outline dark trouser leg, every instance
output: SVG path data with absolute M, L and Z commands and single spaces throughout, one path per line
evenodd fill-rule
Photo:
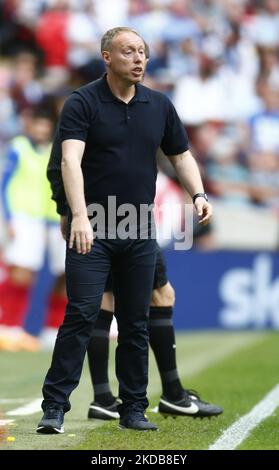
M 155 265 L 155 240 L 134 240 L 129 242 L 126 250 L 115 262 L 113 266 L 115 302 L 115 313 L 118 324 L 118 344 L 116 352 L 116 372 L 119 383 L 119 396 L 123 402 L 119 408 L 119 412 L 122 417 L 129 408 L 138 407 L 143 410 L 147 408 L 148 404 L 146 393 L 148 378 L 148 331 L 147 326 L 149 305 L 152 291 Z
M 93 329 L 91 338 L 87 350 L 90 374 L 94 392 L 94 401 L 103 406 L 109 406 L 113 403 L 115 399 L 111 391 L 108 373 L 109 351 L 109 336 L 111 324 L 113 317 L 113 313 L 107 310 L 101 309 Z
M 70 410 L 69 396 L 79 382 L 85 354 L 95 321 L 98 315 L 107 275 L 110 270 L 110 255 L 101 240 L 96 240 L 89 255 L 80 255 L 74 250 L 67 249 L 66 260 L 66 278 L 68 302 L 65 319 L 59 330 L 53 354 L 51 366 L 46 377 L 43 388 L 44 400 L 42 406 L 43 410 L 51 403 L 57 403 L 63 406 L 65 412 Z

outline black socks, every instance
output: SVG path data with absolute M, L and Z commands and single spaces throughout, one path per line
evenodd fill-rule
M 150 307 L 149 324 L 149 338 L 150 344 L 155 356 L 162 382 L 163 396 L 171 400 L 178 400 L 183 397 L 184 391 L 178 375 L 176 360 L 176 355 L 175 336 L 173 324 L 173 311 L 172 307 L 154 307 Z
M 149 323 L 148 328 L 150 345 L 154 353 L 161 379 L 163 393 L 164 397 L 174 401 L 181 399 L 184 395 L 184 390 L 179 378 L 176 363 L 176 357 L 175 336 L 172 317 L 173 313 L 172 307 L 150 307 Z M 109 343 L 109 336 L 110 328 L 113 316 L 112 312 L 101 309 L 92 333 L 92 338 L 89 343 L 87 351 L 90 371 L 94 392 L 94 401 L 103 406 L 110 406 L 114 401 L 114 397 L 111 392 L 108 375 Z

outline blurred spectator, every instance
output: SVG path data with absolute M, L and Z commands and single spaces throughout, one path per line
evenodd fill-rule
M 217 197 L 222 201 L 231 204 L 245 204 L 250 203 L 249 180 L 249 172 L 247 167 L 242 163 L 236 140 L 228 136 L 220 135 L 216 140 L 209 150 L 208 157 L 208 162 L 206 168 L 207 180 L 210 193 Z
M 261 94 L 263 99 L 264 109 L 260 112 L 252 116 L 250 120 L 250 127 L 251 137 L 250 144 L 252 151 L 261 152 L 270 151 L 279 154 L 279 89 L 270 86 L 266 83 L 261 83 Z
M 45 7 L 50 3 L 50 0 L 17 0 L 13 2 L 15 6 L 15 16 L 18 23 L 28 29 L 30 33 L 35 31 L 36 24 L 39 17 L 43 12 Z
M 51 7 L 48 7 L 44 13 L 40 16 L 36 32 L 37 41 L 44 54 L 44 60 L 46 75 L 45 86 L 58 87 L 67 80 L 69 76 L 68 69 L 68 63 L 69 45 L 67 33 L 70 15 L 70 0 L 52 0 Z
M 240 75 L 243 79 L 249 81 L 253 87 L 254 86 L 259 68 L 259 62 L 255 45 L 244 36 L 240 24 L 228 23 L 223 34 L 223 38 L 225 47 L 224 56 L 224 61 L 236 74 Z
M 223 122 L 228 120 L 229 104 L 228 100 L 229 98 L 226 84 L 220 71 L 223 48 L 222 44 L 217 40 L 211 41 L 209 40 L 204 42 L 202 51 L 199 55 L 199 63 L 198 74 L 193 76 L 186 76 L 178 80 L 175 87 L 173 100 L 181 120 L 187 125 L 197 125 L 207 121 L 219 121 Z
M 0 53 L 7 55 L 12 55 L 23 48 L 31 48 L 35 47 L 35 37 L 34 32 L 36 23 L 39 15 L 42 11 L 44 0 L 36 0 L 35 2 L 31 0 L 0 0 Z
M 191 2 L 188 0 L 171 0 L 168 7 L 167 23 L 166 26 L 162 32 L 162 36 L 164 41 L 177 44 L 179 42 L 189 38 L 198 38 L 200 32 L 197 24 L 192 14 Z
M 84 82 L 92 81 L 100 77 L 105 71 L 104 63 L 101 57 L 99 43 L 100 32 L 94 14 L 92 0 L 89 0 L 85 7 L 85 11 L 73 11 L 70 16 L 67 31 L 67 38 L 69 43 L 68 62 L 72 70 L 80 74 L 81 78 Z
M 203 39 L 199 55 L 199 64 L 198 75 L 190 76 L 186 76 L 177 81 L 174 92 L 174 101 L 181 119 L 187 125 L 196 125 L 208 121 L 227 122 L 237 120 L 244 120 L 253 113 L 259 110 L 261 106 L 261 101 L 257 96 L 255 90 L 253 76 L 256 73 L 251 73 L 240 66 L 240 63 L 235 68 L 226 59 L 226 51 L 223 44 L 218 37 L 213 35 Z M 245 55 L 241 61 L 244 62 Z M 240 55 L 237 59 L 240 61 Z
M 251 154 L 249 159 L 250 167 L 250 174 L 251 196 L 254 202 L 259 205 L 276 208 L 279 211 L 279 152 L 276 153 L 265 151 L 264 152 L 254 153 Z
M 179 78 L 186 75 L 196 75 L 198 72 L 199 63 L 198 54 L 198 49 L 196 44 L 192 38 L 188 38 L 183 40 L 178 44 L 174 47 L 170 48 L 168 55 L 168 62 L 169 74 L 174 82 Z
M 169 245 L 178 233 L 180 233 L 183 228 L 184 218 L 183 220 L 185 198 L 182 190 L 179 185 L 174 182 L 160 171 L 159 171 L 157 176 L 155 201 L 154 214 L 156 226 L 156 237 L 158 242 L 161 247 L 165 247 Z
M 46 168 L 48 163 L 54 123 L 53 115 L 45 106 L 35 110 L 29 125 L 28 134 L 15 137 L 12 141 L 8 152 L 3 175 L 1 187 L 3 206 L 7 227 L 8 240 L 4 252 L 4 259 L 9 268 L 9 274 L 6 279 L 1 285 L 1 323 L 9 327 L 21 327 L 26 313 L 30 288 L 34 281 L 34 276 L 43 266 L 46 245 L 49 249 L 51 268 L 56 275 L 64 272 L 64 258 L 65 244 L 59 229 L 59 217 L 56 213 L 56 208 L 54 203 L 51 199 L 50 187 L 46 177 Z M 0 348 L 15 350 L 21 347 L 28 350 L 37 350 L 39 346 L 38 339 L 30 336 L 19 328 L 16 336 L 6 333 L 0 339 Z
M 279 45 L 279 4 L 278 0 L 260 0 L 257 4 L 258 6 L 256 15 L 254 15 L 253 19 L 247 27 L 248 34 L 254 43 L 260 46 L 267 47 L 273 47 Z
M 258 50 L 260 65 L 259 78 L 264 84 L 265 82 L 272 87 L 279 89 L 279 44 L 275 47 L 259 47 Z
M 252 197 L 254 202 L 263 206 L 279 208 L 279 88 L 277 83 L 272 84 L 270 79 L 271 77 L 268 72 L 274 71 L 273 65 L 277 66 L 277 61 L 274 56 L 274 50 L 264 48 L 262 59 L 262 75 L 259 80 L 258 87 L 259 92 L 263 100 L 264 107 L 263 111 L 252 116 L 250 120 L 250 146 L 249 163 Z
M 7 55 L 13 51 L 13 47 L 15 43 L 16 37 L 16 26 L 12 18 L 13 11 L 12 8 L 9 8 L 8 2 L 4 0 L 0 0 L 0 55 Z
M 129 15 L 127 20 L 129 27 L 133 28 L 139 32 L 144 37 L 150 48 L 150 57 L 147 69 L 147 73 L 153 76 L 156 76 L 167 71 L 167 46 L 163 39 L 163 34 L 166 29 L 169 16 L 167 6 L 162 2 L 141 2 L 133 0 L 130 4 Z
M 127 24 L 127 19 L 129 4 L 128 0 L 92 0 L 96 14 L 96 20 L 99 27 L 102 33 L 109 29 L 114 27 L 117 25 L 119 26 Z
M 196 0 L 192 3 L 192 7 L 195 19 L 200 29 L 205 35 L 213 32 L 219 30 L 222 26 L 224 22 L 224 14 L 223 9 L 220 2 L 216 2 L 215 0 Z
M 27 108 L 30 109 L 36 106 L 43 98 L 43 90 L 38 78 L 38 57 L 33 53 L 26 51 L 25 52 L 21 52 L 16 55 L 13 62 L 13 73 L 10 86 L 10 92 L 18 113 L 19 113 Z
M 16 113 L 15 104 L 11 97 L 9 92 L 10 88 L 11 72 L 11 68 L 7 64 L 3 64 L 0 68 L 0 159 L 4 150 L 2 147 L 5 142 L 6 142 L 19 131 L 19 122 Z

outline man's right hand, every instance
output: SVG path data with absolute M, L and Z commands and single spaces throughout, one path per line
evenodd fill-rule
M 78 253 L 86 254 L 90 252 L 94 241 L 93 236 L 93 230 L 87 215 L 78 215 L 73 217 L 71 225 L 71 232 L 69 244 L 69 248 L 72 249 L 75 242 L 77 254 Z

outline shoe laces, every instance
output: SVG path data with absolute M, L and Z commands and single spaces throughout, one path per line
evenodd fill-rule
M 202 403 L 207 404 L 208 404 L 208 403 L 202 400 L 201 400 L 200 396 L 196 390 L 190 389 L 185 389 L 186 394 L 190 397 L 191 396 L 196 397 L 194 398 Z
M 130 416 L 131 416 L 132 419 L 138 420 L 146 422 L 148 421 L 146 417 L 145 416 L 143 411 L 133 411 Z
M 50 405 L 46 410 L 46 418 L 49 419 L 60 419 L 62 416 L 63 418 L 63 410 L 60 406 L 56 405 Z
M 148 421 L 144 413 L 144 409 L 143 409 L 140 407 L 132 407 L 134 408 L 130 408 L 129 411 L 127 409 L 127 414 L 126 416 L 133 420 L 138 420 L 146 422 Z

